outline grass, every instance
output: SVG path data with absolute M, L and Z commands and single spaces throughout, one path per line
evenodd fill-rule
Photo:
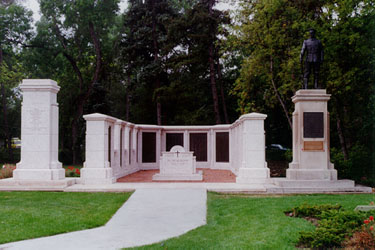
M 374 200 L 375 196 L 371 194 L 329 195 L 304 195 L 282 196 L 261 196 L 229 195 L 210 193 L 208 195 L 208 204 L 207 225 L 201 227 L 191 231 L 181 236 L 155 244 L 133 249 L 247 249 L 294 249 L 297 242 L 300 230 L 313 230 L 314 226 L 309 222 L 300 218 L 292 218 L 284 215 L 284 211 L 289 210 L 294 207 L 304 203 L 311 204 L 334 204 L 339 203 L 346 209 L 353 209 L 360 204 L 368 204 Z
M 131 193 L 84 193 L 40 192 L 0 192 L 0 244 L 27 239 L 92 228 L 104 225 L 131 195 Z

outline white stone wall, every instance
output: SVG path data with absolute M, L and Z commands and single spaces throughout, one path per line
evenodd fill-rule
M 252 113 L 241 116 L 233 125 L 233 132 L 236 137 L 232 145 L 232 149 L 234 152 L 232 158 L 237 159 L 232 166 L 232 167 L 237 175 L 236 182 L 239 183 L 268 183 L 270 178 L 270 173 L 265 160 L 265 140 L 264 121 L 267 116 L 263 114 L 256 113 Z
M 190 151 L 189 138 L 191 133 L 207 133 L 207 161 L 196 161 L 196 168 L 225 169 L 230 170 L 237 175 L 237 182 L 245 183 L 252 182 L 264 182 L 268 180 L 269 176 L 269 170 L 265 161 L 265 148 L 264 121 L 266 115 L 254 113 L 241 116 L 234 124 L 230 125 L 198 126 L 172 126 L 138 125 L 124 121 L 105 115 L 97 113 L 83 116 L 87 123 L 86 140 L 86 160 L 83 168 L 81 172 L 83 183 L 112 183 L 116 179 L 140 170 L 159 169 L 161 154 L 166 151 L 166 137 L 167 133 L 182 133 L 184 140 L 183 146 L 186 151 Z M 156 161 L 149 163 L 142 162 L 142 132 L 154 132 L 156 135 Z M 216 132 L 229 132 L 229 162 L 216 162 Z M 111 152 L 108 152 L 108 128 L 112 127 L 111 140 Z M 122 140 L 123 146 L 120 145 L 120 137 L 122 129 Z M 108 154 L 111 154 L 111 162 L 108 161 Z

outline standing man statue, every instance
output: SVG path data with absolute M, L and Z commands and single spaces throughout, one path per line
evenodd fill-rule
M 304 40 L 300 56 L 301 65 L 303 65 L 303 58 L 305 53 L 307 54 L 304 67 L 303 74 L 303 88 L 306 89 L 308 88 L 308 84 L 309 78 L 312 70 L 314 74 L 314 85 L 315 89 L 321 88 L 318 80 L 319 78 L 319 72 L 320 66 L 323 61 L 324 54 L 323 53 L 323 47 L 320 41 L 315 38 L 315 29 L 309 29 L 310 39 Z

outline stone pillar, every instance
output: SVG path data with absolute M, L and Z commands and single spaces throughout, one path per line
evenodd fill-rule
M 183 134 L 184 140 L 184 145 L 183 145 L 186 152 L 189 152 L 190 150 L 190 143 L 188 130 L 184 130 L 184 136 Z
M 138 160 L 137 156 L 137 152 L 138 148 L 137 149 L 138 144 L 137 146 L 137 141 L 138 133 L 139 129 L 135 127 L 133 130 L 132 136 L 131 141 L 132 139 L 132 151 L 131 149 L 132 155 L 132 162 L 135 164 L 137 164 Z M 138 154 L 139 156 L 139 153 Z
M 113 128 L 111 131 L 111 139 L 109 140 L 109 127 L 115 123 L 116 119 L 112 117 L 96 113 L 95 114 L 85 115 L 83 116 L 86 121 L 86 161 L 84 162 L 84 166 L 81 170 L 81 179 L 83 184 L 103 184 L 116 182 L 113 176 L 113 172 L 110 163 L 110 156 L 113 161 L 113 154 L 109 150 L 110 147 L 113 152 Z M 109 147 L 109 142 L 112 144 Z
M 216 161 L 216 140 L 215 135 L 216 135 L 212 128 L 208 132 L 208 149 L 207 147 L 208 154 L 208 158 L 209 168 L 214 168 Z
M 125 164 L 128 168 L 130 164 L 129 157 L 130 150 L 129 146 L 130 142 L 129 144 L 130 137 L 129 139 L 130 135 L 130 128 L 128 124 L 127 123 L 124 130 L 124 134 L 125 138 L 124 136 L 125 142 L 124 140 L 124 145 L 125 155 L 124 153 L 125 160 Z
M 156 132 L 156 162 L 157 166 L 160 166 L 160 161 L 161 151 L 162 153 L 161 148 L 161 129 L 158 129 Z
M 62 167 L 62 165 L 58 160 L 58 111 L 57 94 L 60 88 L 55 81 L 47 79 L 25 79 L 20 86 L 23 93 L 23 98 L 21 114 L 21 160 L 17 165 L 17 167 L 13 174 L 15 180 L 61 180 L 65 178 L 65 171 Z
M 295 110 L 293 114 L 293 161 L 289 164 L 289 168 L 286 173 L 287 179 L 292 180 L 337 180 L 337 173 L 329 159 L 330 152 L 329 135 L 329 114 L 327 110 L 327 103 L 330 99 L 330 95 L 326 93 L 326 89 L 304 89 L 296 92 L 292 99 L 295 104 Z
M 120 159 L 122 160 L 121 157 L 121 153 L 122 153 L 120 149 L 121 147 L 120 142 L 121 144 L 121 135 L 122 121 L 118 119 L 115 123 L 114 125 L 113 132 L 113 159 L 111 163 L 111 167 L 114 175 L 117 175 L 119 172 L 121 164 Z
M 240 129 L 241 145 L 237 145 L 239 149 L 242 150 L 242 160 L 236 180 L 237 183 L 264 183 L 269 181 L 270 176 L 270 172 L 268 168 L 265 159 L 265 142 L 264 121 L 267 116 L 263 114 L 254 113 L 244 115 L 239 118 L 240 125 Z M 235 148 L 231 150 L 237 150 Z

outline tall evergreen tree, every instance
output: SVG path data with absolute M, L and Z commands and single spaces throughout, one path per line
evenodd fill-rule
M 122 44 L 122 56 L 127 59 L 124 65 L 126 69 L 126 81 L 128 85 L 128 90 L 140 91 L 149 97 L 148 104 L 152 101 L 155 105 L 156 123 L 160 126 L 166 118 L 163 119 L 163 114 L 167 113 L 162 111 L 162 89 L 169 84 L 167 75 L 166 62 L 175 45 L 171 41 L 167 39 L 168 25 L 171 20 L 177 16 L 177 11 L 172 4 L 170 0 L 163 0 L 159 1 L 153 0 L 140 1 L 132 0 L 129 3 L 129 8 L 124 19 L 124 24 L 126 31 L 123 37 Z M 137 81 L 137 86 L 132 82 Z

